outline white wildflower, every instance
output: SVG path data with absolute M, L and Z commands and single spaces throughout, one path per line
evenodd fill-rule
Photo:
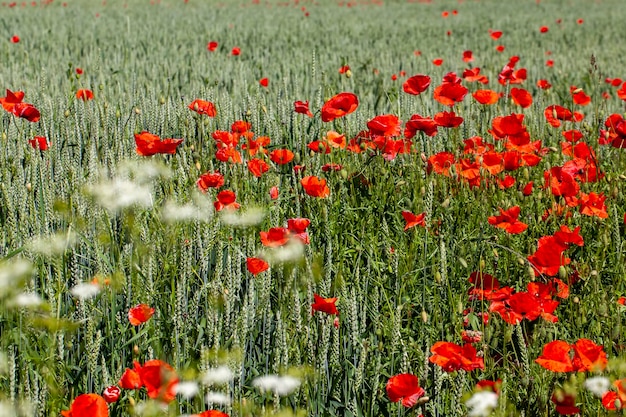
M 208 369 L 205 373 L 202 380 L 205 385 L 220 385 L 228 383 L 233 380 L 234 376 L 231 370 L 226 366 L 218 366 L 220 367 Z
M 223 393 L 219 392 L 208 392 L 206 396 L 206 402 L 212 404 L 226 405 L 230 405 L 231 401 L 230 397 Z
M 291 239 L 286 245 L 269 249 L 262 254 L 262 257 L 267 260 L 270 264 L 290 262 L 298 262 L 304 255 L 304 244 L 297 239 Z
M 610 388 L 611 383 L 609 379 L 605 377 L 599 376 L 587 378 L 584 383 L 584 387 L 596 396 L 601 398 Z
M 213 217 L 214 207 L 205 197 L 196 192 L 193 196 L 193 202 L 182 205 L 177 204 L 176 202 L 170 201 L 166 202 L 162 210 L 162 216 L 165 221 L 173 223 L 175 222 L 196 221 L 196 220 L 206 222 L 210 221 Z
M 14 410 L 9 402 L 3 402 L 5 401 L 1 402 L 0 403 L 0 417 L 13 417 L 16 415 L 16 411 Z
M 28 308 L 32 308 L 40 306 L 44 302 L 39 295 L 33 292 L 22 292 L 15 296 L 10 304 L 14 305 L 18 307 Z
M 31 251 L 44 255 L 49 256 L 59 255 L 63 253 L 75 243 L 75 234 L 71 232 L 66 233 L 60 233 L 49 236 L 35 238 L 28 246 Z
M 262 208 L 253 207 L 241 212 L 233 210 L 222 210 L 220 218 L 221 222 L 227 225 L 235 227 L 248 227 L 260 224 L 265 217 L 266 213 Z
M 106 181 L 93 185 L 87 186 L 87 192 L 93 196 L 99 204 L 111 212 L 115 212 L 128 207 L 135 206 L 146 208 L 152 207 L 153 203 L 151 188 L 144 184 L 127 179 L 121 178 L 115 178 L 110 181 Z
M 498 395 L 491 391 L 486 390 L 484 391 L 479 391 L 473 394 L 472 397 L 467 400 L 465 404 L 468 409 L 468 416 L 473 417 L 487 417 L 491 412 L 497 405 Z
M 70 289 L 70 293 L 76 298 L 82 300 L 86 300 L 95 297 L 100 291 L 100 286 L 97 284 L 88 282 L 84 282 L 76 285 Z
M 174 389 L 176 393 L 187 399 L 190 399 L 197 395 L 199 391 L 199 388 L 197 383 L 193 381 L 181 381 L 176 385 Z
M 31 264 L 27 261 L 20 259 L 7 262 L 0 264 L 0 298 L 13 291 L 19 286 L 21 280 L 27 275 L 32 272 Z
M 289 376 L 280 376 L 272 374 L 255 378 L 252 382 L 252 386 L 259 388 L 261 392 L 270 391 L 279 396 L 286 396 L 290 394 L 300 386 L 301 382 L 299 379 Z

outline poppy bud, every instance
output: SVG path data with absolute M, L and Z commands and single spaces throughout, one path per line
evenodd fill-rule
M 615 187 L 614 187 L 611 194 L 613 198 L 617 198 L 619 195 L 619 190 L 617 186 Z
M 529 277 L 531 281 L 534 281 L 536 277 L 535 276 L 535 269 L 530 265 L 529 265 L 527 270 Z
M 447 209 L 449 207 L 450 203 L 450 199 L 448 198 L 447 197 L 441 205 L 441 207 Z
M 196 169 L 200 171 L 201 169 L 201 165 L 197 160 L 195 164 Z
M 29 190 L 29 193 L 32 189 L 32 186 L 30 182 L 26 184 L 26 188 L 28 192 Z
M 138 345 L 134 345 L 133 350 L 134 355 L 138 355 L 140 352 Z
M 70 110 L 65 110 L 64 115 L 66 118 L 70 116 L 71 114 Z
M 102 85 L 101 83 L 98 87 L 99 90 L 102 91 L 103 91 L 104 87 L 103 83 Z
M 121 113 L 118 109 L 116 112 L 116 118 L 120 119 L 119 118 L 121 117 Z
M 267 108 L 263 105 L 262 104 L 261 108 L 264 113 L 267 114 Z
M 128 397 L 128 401 L 130 406 L 133 407 L 135 406 L 135 401 L 133 397 Z
M 421 317 L 424 323 L 427 323 L 429 318 L 428 313 L 424 310 L 422 310 L 421 315 Z
M 102 396 L 105 400 L 108 403 L 112 403 L 117 402 L 120 396 L 121 391 L 119 387 L 118 387 L 114 385 L 106 388 L 103 392 Z
M 517 258 L 517 262 L 521 265 L 519 266 L 523 266 L 526 262 L 527 261 L 523 258 Z
M 159 103 L 162 105 L 166 104 L 165 103 L 165 99 L 162 95 L 159 100 Z
M 352 74 L 352 73 L 350 69 L 348 69 L 345 73 L 346 78 L 351 78 Z
M 622 174 L 619 175 L 620 179 L 625 180 L 626 180 L 626 175 Z M 3 134 L 3 139 L 6 139 L 6 134 Z
M 582 92 L 583 90 L 583 89 L 579 87 L 579 88 L 574 89 L 576 90 L 571 91 L 572 94 L 576 94 Z
M 495 258 L 498 258 L 499 257 L 499 253 L 498 253 L 497 249 L 493 248 L 492 251 Z
M 577 304 L 581 301 L 580 300 L 578 296 L 576 296 L 573 298 L 573 302 L 576 304 Z
M 2 135 L 2 140 L 6 140 L 7 138 L 7 136 L 6 132 L 3 132 Z
M 464 267 L 462 268 L 467 268 L 468 265 L 467 264 L 466 260 L 463 258 L 458 258 L 459 263 Z
M 440 272 L 438 271 L 436 271 L 434 275 L 434 278 L 436 282 L 440 284 L 442 280 L 442 277 Z
M 137 108 L 135 108 L 134 111 L 136 115 L 140 115 L 141 113 L 141 109 Z
M 299 153 L 294 153 L 294 158 L 293 160 L 296 165 L 300 164 L 301 158 Z
M 558 273 L 559 279 L 562 279 L 560 280 L 565 281 L 566 280 L 568 275 L 565 266 L 561 265 L 559 268 Z
M 342 179 L 346 180 L 348 176 L 348 174 L 346 170 L 344 169 L 343 168 L 340 172 L 340 177 L 341 175 Z
M 482 258 L 480 258 L 479 263 L 479 270 L 482 271 L 485 269 L 486 265 L 485 260 Z

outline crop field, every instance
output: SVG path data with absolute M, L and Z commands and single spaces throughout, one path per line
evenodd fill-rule
M 302 417 L 623 415 L 626 404 L 626 117 L 626 13 L 621 0 L 233 0 L 43 0 L 0 4 L 0 290 L 0 417 L 45 416 Z

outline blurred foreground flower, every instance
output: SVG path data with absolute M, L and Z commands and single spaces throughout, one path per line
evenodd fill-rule
M 78 284 L 71 288 L 70 293 L 76 298 L 80 300 L 85 300 L 90 299 L 96 296 L 100 291 L 100 285 L 90 282 L 84 282 Z
M 497 405 L 498 395 L 494 392 L 486 390 L 475 392 L 468 400 L 467 400 L 465 404 L 468 409 L 468 416 L 473 417 L 487 417 L 491 412 Z
M 301 381 L 299 379 L 287 375 L 281 376 L 273 374 L 270 374 L 255 378 L 252 382 L 252 385 L 257 388 L 262 392 L 269 391 L 279 396 L 285 396 L 289 395 L 297 389 L 301 385 Z

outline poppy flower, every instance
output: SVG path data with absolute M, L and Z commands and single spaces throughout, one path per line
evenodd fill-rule
M 545 79 L 542 79 L 538 80 L 536 85 L 541 89 L 545 89 L 544 90 L 551 88 L 552 85 L 546 80 Z
M 218 172 L 209 173 L 211 172 L 206 172 L 200 176 L 196 182 L 196 184 L 202 192 L 206 192 L 210 188 L 219 188 L 223 186 L 225 181 L 223 175 Z
M 500 212 L 500 216 L 490 216 L 488 219 L 489 224 L 505 230 L 508 234 L 517 234 L 521 233 L 527 229 L 528 225 L 518 220 L 520 212 L 520 206 L 514 206 L 509 209 L 505 210 L 499 207 Z
M 435 100 L 444 105 L 451 106 L 457 103 L 462 101 L 465 97 L 469 90 L 465 87 L 458 83 L 453 83 L 445 82 L 439 86 L 435 88 L 433 96 Z
M 494 31 L 490 29 L 489 32 L 490 36 L 493 40 L 497 40 L 502 36 L 503 32 L 498 30 Z
M 231 51 L 231 55 L 235 56 L 239 56 L 241 52 L 240 48 L 238 47 L 233 47 Z
M 472 96 L 475 100 L 481 104 L 486 105 L 492 105 L 497 103 L 501 95 L 493 90 L 487 89 L 483 89 L 473 92 Z
M 263 87 L 268 87 L 269 83 L 269 82 L 268 78 L 264 77 L 266 78 L 262 78 L 259 82 L 259 84 Z
M 541 26 L 540 28 L 540 32 L 543 33 L 547 33 L 549 30 L 550 29 L 546 26 Z
M 588 339 L 583 338 L 576 341 L 572 346 L 574 352 L 573 365 L 576 371 L 580 372 L 597 371 L 603 371 L 606 367 L 608 363 L 607 356 L 602 345 L 598 345 Z
M 40 111 L 31 104 L 27 103 L 21 103 L 21 102 L 14 105 L 12 111 L 13 114 L 18 117 L 23 118 L 29 121 L 34 123 L 39 121 L 40 117 Z
M 107 403 L 103 397 L 97 394 L 81 394 L 75 398 L 71 405 L 69 410 L 61 411 L 61 415 L 64 417 L 108 417 L 109 415 Z
M 503 45 L 497 45 L 495 49 L 496 49 L 496 51 L 501 53 L 505 50 L 505 46 Z
M 271 186 L 270 192 L 269 192 L 271 200 L 274 200 L 278 199 L 279 194 L 279 190 L 277 186 L 273 186 L 272 188 Z
M 475 369 L 484 369 L 484 362 L 482 357 L 478 357 L 476 349 L 471 344 L 467 344 L 460 346 L 450 342 L 445 342 L 441 341 L 434 344 L 430 350 L 433 355 L 429 357 L 429 361 L 440 366 L 445 372 L 454 372 L 460 369 L 470 372 Z
M 561 266 L 567 265 L 572 261 L 563 255 L 563 253 L 567 248 L 558 239 L 553 236 L 545 236 L 539 239 L 537 250 L 527 258 L 535 271 L 535 275 L 544 274 L 548 276 L 556 276 L 558 273 Z
M 211 52 L 214 52 L 218 47 L 218 42 L 214 41 L 210 41 L 207 45 L 207 50 Z
M 309 109 L 309 101 L 295 101 L 294 104 L 294 111 L 297 113 L 303 114 L 308 116 L 309 117 L 313 117 L 313 115 Z
M 270 228 L 267 232 L 263 231 L 259 232 L 261 242 L 264 246 L 269 247 L 276 247 L 285 245 L 289 241 L 290 237 L 290 233 L 288 229 L 283 227 L 276 227 L 274 228 Z
M 75 71 L 77 75 L 82 75 L 83 73 L 83 69 L 79 67 L 76 67 Z
M 606 197 L 603 193 L 598 194 L 594 192 L 587 194 L 581 192 L 578 201 L 579 206 L 580 204 L 580 213 L 589 216 L 594 216 L 599 218 L 604 219 L 608 218 L 607 208 L 605 203 Z
M 448 152 L 440 152 L 436 154 L 429 157 L 427 161 L 427 173 L 434 173 L 450 177 L 450 169 L 455 163 L 455 158 L 453 154 Z
M 269 269 L 269 264 L 264 260 L 259 258 L 249 257 L 246 260 L 246 266 L 248 271 L 255 276 L 262 272 L 263 272 Z
M 136 153 L 141 156 L 151 156 L 157 154 L 176 154 L 176 149 L 183 141 L 183 139 L 162 139 L 158 136 L 145 131 L 134 135 L 136 146 Z
M 407 139 L 411 139 L 416 135 L 417 131 L 421 131 L 428 136 L 435 136 L 438 130 L 438 126 L 436 122 L 432 119 L 428 117 L 424 117 L 418 114 L 414 114 L 405 124 L 404 137 Z
M 248 171 L 249 170 L 255 177 L 259 178 L 263 175 L 262 174 L 268 171 L 270 167 L 264 160 L 260 159 L 252 159 L 247 162 Z
M 209 101 L 198 99 L 196 99 L 187 107 L 199 114 L 203 114 L 211 117 L 215 117 L 217 113 L 215 107 L 213 103 Z
M 351 69 L 349 65 L 345 65 L 341 67 L 340 67 L 338 71 L 339 74 L 343 74 L 348 73 Z
M 569 343 L 560 340 L 556 340 L 549 343 L 544 346 L 542 354 L 534 361 L 544 368 L 554 372 L 570 372 L 574 370 L 574 366 L 570 357 L 570 353 L 571 347 Z
M 126 368 L 126 369 L 118 383 L 118 385 L 124 389 L 140 389 L 143 385 L 141 378 L 139 374 L 136 369 L 132 369 Z
M 446 128 L 454 128 L 459 126 L 463 123 L 464 119 L 461 117 L 456 115 L 454 111 L 448 112 L 444 111 L 436 114 L 433 119 L 438 126 Z
M 544 115 L 549 124 L 555 127 L 560 127 L 562 121 L 574 121 L 578 122 L 582 120 L 584 116 L 583 114 L 576 112 L 572 112 L 568 109 L 559 105 L 552 105 L 547 107 L 544 111 Z
M 7 112 L 12 113 L 13 109 L 16 104 L 21 103 L 26 93 L 19 91 L 13 92 L 7 88 L 5 97 L 0 97 L 0 103 Z
M 236 202 L 236 195 L 233 191 L 229 190 L 223 190 L 217 194 L 217 199 L 214 203 L 215 210 L 219 212 L 224 209 L 236 210 L 240 208 L 240 204 Z
M 396 116 L 392 114 L 388 114 L 384 115 L 379 115 L 368 121 L 367 125 L 372 135 L 387 136 L 399 136 L 401 129 L 401 123 L 400 119 Z
M 352 93 L 344 92 L 336 95 L 324 103 L 321 110 L 321 117 L 323 122 L 329 122 L 347 115 L 354 112 L 357 108 L 359 104 L 357 96 Z
M 574 103 L 578 105 L 585 106 L 589 105 L 591 102 L 591 98 L 584 92 L 582 88 L 579 88 L 575 86 L 571 86 L 570 89 L 570 93 L 572 97 Z
M 432 60 L 433 65 L 437 66 L 441 66 L 443 63 L 443 59 L 441 58 L 436 58 Z
M 167 403 L 171 402 L 176 396 L 175 388 L 179 381 L 175 371 L 168 363 L 157 359 L 146 361 L 137 371 L 143 384 L 146 388 L 148 397 L 152 399 L 157 399 Z
M 20 40 L 19 36 L 15 35 L 11 37 L 10 41 L 13 43 L 19 43 L 20 41 Z
M 132 326 L 137 326 L 148 321 L 152 317 L 156 310 L 145 304 L 140 304 L 130 309 L 129 308 L 128 317 L 129 321 Z
M 76 98 L 84 101 L 88 101 L 94 99 L 94 95 L 92 91 L 88 89 L 79 89 L 76 93 Z
M 425 390 L 421 387 L 419 385 L 418 377 L 414 375 L 406 373 L 407 374 L 400 374 L 390 377 L 386 385 L 386 391 L 390 401 L 395 402 L 401 401 L 402 405 L 408 408 L 414 406 L 420 398 L 425 395 Z
M 326 183 L 326 179 L 321 178 L 314 176 L 307 176 L 301 179 L 301 184 L 307 195 L 314 197 L 325 198 L 330 195 L 330 190 Z
M 463 61 L 467 63 L 472 62 L 474 59 L 473 54 L 471 50 L 467 50 L 463 52 Z
M 416 226 L 425 226 L 425 218 L 426 212 L 416 215 L 411 212 L 407 211 L 402 211 L 402 215 L 405 221 L 404 231 Z
M 47 150 L 49 147 L 48 142 L 46 137 L 36 136 L 32 139 L 29 139 L 29 144 L 35 149 L 39 149 L 43 151 Z
M 278 165 L 283 165 L 287 164 L 293 160 L 294 156 L 293 152 L 287 149 L 274 149 L 270 154 L 270 160 Z
M 414 95 L 418 95 L 423 92 L 429 87 L 431 82 L 431 78 L 428 75 L 418 74 L 407 79 L 403 84 L 403 91 L 409 94 Z
M 318 295 L 319 294 L 314 294 L 314 301 L 311 305 L 312 309 L 312 316 L 317 311 L 325 313 L 331 315 L 340 315 L 335 304 L 338 298 L 324 298 Z
M 523 108 L 527 108 L 531 106 L 533 100 L 531 94 L 527 90 L 519 88 L 512 88 L 510 92 L 511 97 L 514 103 L 519 106 Z
M 325 153 L 330 153 L 330 148 L 335 148 L 344 149 L 346 146 L 346 139 L 345 135 L 339 133 L 334 131 L 328 131 L 324 137 L 325 143 L 329 146 L 325 149 Z M 318 151 L 322 151 L 322 149 L 318 149 Z
M 103 392 L 102 396 L 105 400 L 108 403 L 112 403 L 117 402 L 120 396 L 121 392 L 120 388 L 114 385 L 106 388 Z
M 208 410 L 197 414 L 193 414 L 189 417 L 228 417 L 230 416 L 226 413 L 222 412 L 218 410 Z
M 580 408 L 576 407 L 576 399 L 574 394 L 568 393 L 561 390 L 556 390 L 551 397 L 551 401 L 556 405 L 556 410 L 558 414 L 565 415 L 579 415 L 580 411 Z
M 298 239 L 301 243 L 306 244 L 310 243 L 309 235 L 306 229 L 310 224 L 310 220 L 306 218 L 293 218 L 287 220 L 287 226 L 288 230 L 292 233 L 294 238 Z
M 489 82 L 488 77 L 480 73 L 480 68 L 478 67 L 474 67 L 476 68 L 466 69 L 464 70 L 462 75 L 464 80 L 467 82 L 478 82 L 483 84 L 487 84 Z
M 618 98 L 619 98 L 624 101 L 626 101 L 626 82 L 624 82 L 621 87 L 621 88 L 616 91 Z

